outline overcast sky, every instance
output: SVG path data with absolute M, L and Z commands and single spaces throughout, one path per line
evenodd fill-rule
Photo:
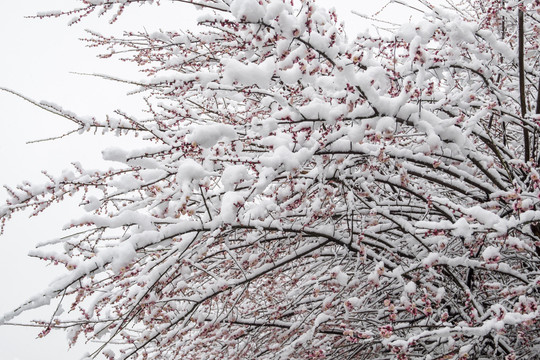
M 138 98 L 125 96 L 130 87 L 96 78 L 76 75 L 71 72 L 101 73 L 130 78 L 138 76 L 132 67 L 109 60 L 96 59 L 96 51 L 85 47 L 78 39 L 83 36 L 85 28 L 95 29 L 102 33 L 119 32 L 124 29 L 137 30 L 175 29 L 193 27 L 197 13 L 188 6 L 176 4 L 159 7 L 129 8 L 123 17 L 113 26 L 108 25 L 106 19 L 91 18 L 80 24 L 67 28 L 68 18 L 40 20 L 24 18 L 45 10 L 69 9 L 78 3 L 74 0 L 0 1 L 0 41 L 2 48 L 0 59 L 0 87 L 7 87 L 34 99 L 54 102 L 78 114 L 101 116 L 117 108 L 137 109 L 141 106 Z M 41 170 L 48 169 L 52 173 L 59 172 L 73 161 L 78 161 L 87 167 L 104 166 L 100 154 L 102 149 L 112 143 L 111 139 L 93 135 L 73 136 L 52 142 L 25 144 L 29 141 L 58 135 L 73 127 L 64 119 L 55 117 L 12 95 L 0 92 L 0 184 L 14 185 L 23 180 L 43 181 Z M 25 256 L 38 241 L 58 236 L 60 227 L 78 214 L 76 204 L 64 203 L 38 217 L 29 220 L 25 214 L 19 214 L 8 224 L 5 235 L 0 238 L 0 313 L 7 312 L 44 287 L 57 276 L 60 270 Z M 78 359 L 86 349 L 91 350 L 95 345 L 83 343 L 68 352 L 64 332 L 53 333 L 44 339 L 35 340 L 38 329 L 0 326 L 0 360 L 25 360 L 44 359 L 67 360 Z M 323 0 L 325 6 L 336 6 L 339 15 L 347 22 L 349 35 L 368 26 L 367 21 L 350 13 L 351 8 L 365 14 L 373 14 L 384 2 L 369 0 Z M 407 14 L 389 8 L 385 13 L 385 17 L 406 22 Z M 34 316 L 45 318 L 51 314 L 43 311 Z M 0 191 L 0 202 L 4 202 L 6 192 Z M 29 320 L 31 316 L 23 316 L 20 321 Z

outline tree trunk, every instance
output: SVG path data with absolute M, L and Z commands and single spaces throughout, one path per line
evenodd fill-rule
M 518 36 L 519 46 L 518 44 L 519 78 L 520 104 L 521 110 L 521 117 L 524 118 L 526 114 L 526 101 L 525 86 L 524 43 L 524 13 L 520 8 L 518 11 Z M 525 161 L 530 161 L 530 145 L 529 132 L 524 123 L 523 125 L 524 145 L 524 155 Z

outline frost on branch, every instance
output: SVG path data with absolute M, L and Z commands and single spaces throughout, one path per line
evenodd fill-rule
M 128 33 L 121 39 L 94 34 L 87 40 L 91 46 L 106 46 L 106 56 L 117 54 L 139 65 L 148 78 L 134 83 L 136 90 L 146 93 L 148 117 L 144 122 L 121 112 L 105 120 L 85 120 L 52 106 L 45 107 L 74 122 L 79 130 L 101 128 L 141 134 L 149 145 L 136 151 L 109 148 L 102 154 L 117 167 L 103 171 L 87 170 L 78 165 L 41 185 L 26 183 L 8 189 L 9 200 L 0 210 L 3 221 L 19 210 L 32 209 L 36 214 L 69 194 L 81 193 L 86 215 L 67 227 L 68 236 L 39 246 L 32 254 L 67 267 L 66 276 L 1 320 L 7 322 L 20 313 L 58 298 L 67 311 L 54 314 L 52 322 L 43 322 L 44 335 L 52 328 L 68 328 L 72 343 L 80 337 L 98 341 L 95 357 L 146 359 L 246 359 L 507 358 L 530 358 L 538 355 L 540 229 L 538 157 L 538 49 L 540 4 L 536 1 L 472 1 L 453 8 L 435 7 L 423 0 L 424 21 L 402 26 L 387 38 L 362 35 L 347 39 L 334 13 L 323 10 L 312 1 L 250 0 L 185 0 L 203 9 L 199 32 Z M 139 1 L 84 1 L 79 13 L 105 12 L 129 6 Z

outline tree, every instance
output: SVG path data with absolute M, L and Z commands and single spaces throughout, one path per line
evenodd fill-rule
M 137 63 L 148 78 L 133 84 L 146 95 L 148 118 L 141 121 L 121 111 L 103 120 L 82 118 L 58 108 L 37 104 L 73 122 L 79 131 L 94 129 L 139 134 L 150 144 L 136 151 L 106 150 L 103 157 L 117 164 L 115 169 L 89 172 L 78 165 L 41 185 L 24 183 L 9 191 L 8 204 L 0 208 L 3 224 L 15 211 L 30 210 L 36 214 L 71 194 L 80 193 L 87 215 L 69 225 L 68 235 L 34 252 L 37 256 L 68 268 L 64 278 L 2 319 L 4 323 L 21 313 L 57 298 L 69 311 L 56 311 L 51 322 L 42 322 L 44 336 L 53 328 L 67 328 L 74 343 L 81 336 L 102 342 L 91 357 L 154 359 L 279 359 L 532 358 L 539 355 L 538 295 L 540 261 L 539 160 L 538 52 L 540 1 L 472 0 L 444 7 L 418 0 L 415 6 L 393 1 L 423 14 L 421 23 L 401 26 L 389 38 L 363 34 L 347 39 L 335 13 L 321 9 L 313 1 L 249 0 L 177 0 L 203 8 L 202 32 L 127 33 L 119 38 L 92 33 L 88 41 L 105 49 L 104 57 L 115 56 Z M 77 21 L 94 12 L 113 14 L 113 20 L 135 0 L 82 0 L 82 7 L 69 13 Z

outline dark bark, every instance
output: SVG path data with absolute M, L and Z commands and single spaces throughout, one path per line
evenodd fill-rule
M 518 49 L 519 85 L 520 97 L 521 117 L 524 118 L 526 114 L 526 105 L 525 82 L 525 76 L 524 53 L 524 13 L 520 8 L 518 11 Z M 530 145 L 529 132 L 527 128 L 523 125 L 524 145 L 524 160 L 529 162 L 530 158 Z

